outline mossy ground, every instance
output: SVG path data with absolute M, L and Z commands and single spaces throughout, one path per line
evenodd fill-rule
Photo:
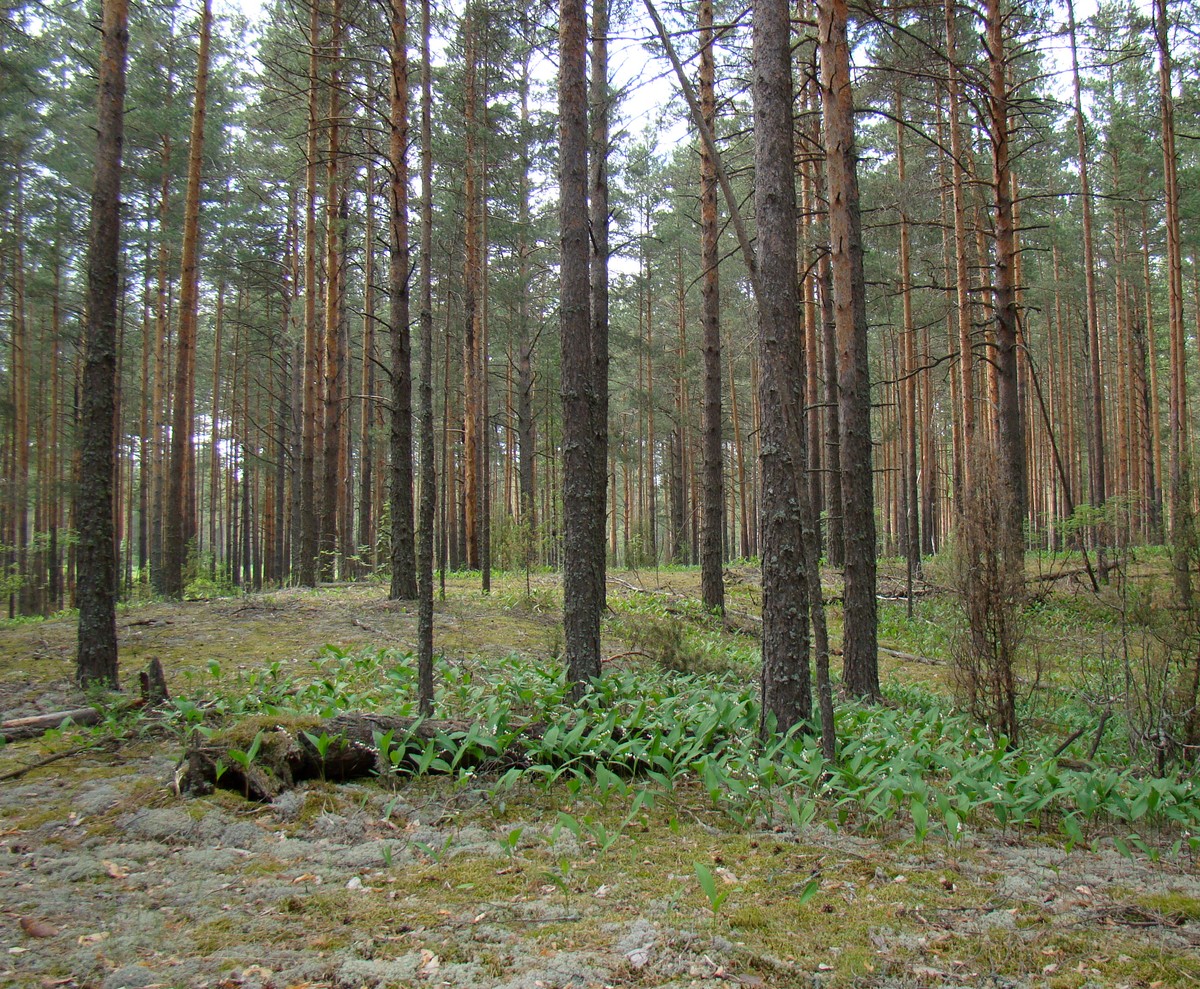
M 715 809 L 703 786 L 685 782 L 668 792 L 650 791 L 634 812 L 634 796 L 519 785 L 498 800 L 484 785 L 433 779 L 345 785 L 311 783 L 270 807 L 252 804 L 227 791 L 185 800 L 170 789 L 182 737 L 135 715 L 104 731 L 73 731 L 0 749 L 0 774 L 59 751 L 84 750 L 0 786 L 0 890 L 5 906 L 0 984 L 104 986 L 122 967 L 141 966 L 165 985 L 356 986 L 876 986 L 1183 986 L 1200 982 L 1200 883 L 1194 861 L 1129 860 L 1108 849 L 1066 851 L 1036 836 L 975 830 L 956 844 L 932 836 L 920 844 L 898 823 L 858 835 L 822 816 L 802 831 L 744 831 Z M 154 603 L 124 609 L 119 621 L 125 682 L 153 655 L 163 662 L 173 694 L 201 698 L 217 684 L 277 664 L 296 683 L 337 666 L 336 650 L 413 646 L 415 615 L 408 605 L 388 601 L 382 584 L 365 584 L 173 605 Z M 451 575 L 437 610 L 437 648 L 460 669 L 514 653 L 545 658 L 561 648 L 558 581 L 541 575 L 497 577 L 492 595 L 480 594 L 477 575 Z M 616 575 L 605 625 L 605 655 L 651 651 L 628 640 L 632 626 L 681 624 L 666 661 L 753 674 L 756 643 L 734 620 L 727 626 L 697 608 L 698 573 L 667 569 Z M 0 707 L 5 715 L 69 705 L 74 623 L 66 617 L 0 629 Z M 881 655 L 884 680 L 938 686 L 944 673 L 945 603 L 934 594 L 907 620 L 902 604 L 884 603 L 883 645 L 908 656 Z M 730 570 L 730 612 L 756 615 L 760 593 L 752 567 Z M 697 879 L 696 864 L 709 868 L 726 896 L 715 910 Z M 17 924 L 22 917 L 46 920 L 60 932 L 49 939 L 29 938 Z M 250 720 L 237 729 L 250 740 L 261 723 Z M 357 689 L 354 669 L 346 666 L 347 689 Z M 1071 635 L 1087 639 L 1082 618 Z

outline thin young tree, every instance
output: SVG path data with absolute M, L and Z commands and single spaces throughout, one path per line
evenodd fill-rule
M 120 250 L 120 199 L 128 26 L 128 0 L 103 0 L 100 57 L 98 69 L 97 146 L 91 209 L 91 229 L 87 268 L 88 301 L 85 331 L 81 423 L 80 477 L 77 514 L 78 528 L 77 598 L 79 614 L 76 679 L 81 685 L 102 684 L 118 687 L 118 653 L 115 613 L 117 586 L 113 493 L 115 455 L 113 439 L 116 422 L 115 382 Z

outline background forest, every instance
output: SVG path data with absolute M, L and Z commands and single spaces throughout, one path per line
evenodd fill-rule
M 256 587 L 312 578 L 303 529 L 316 527 L 320 579 L 358 577 L 385 568 L 395 267 L 403 258 L 390 221 L 388 13 L 378 4 L 345 0 L 327 9 L 275 4 L 253 24 L 226 10 L 214 21 L 199 172 L 198 282 L 194 359 L 178 381 L 184 224 L 200 18 L 193 6 L 137 6 L 132 12 L 126 133 L 120 318 L 118 523 L 123 594 L 182 590 L 163 585 L 169 476 L 181 472 L 187 585 L 197 594 L 216 584 Z M 1064 9 L 1026 5 L 1004 13 L 1003 40 L 1020 343 L 1019 397 L 1029 481 L 1025 513 L 1028 546 L 1051 549 L 1082 536 L 1114 545 L 1162 542 L 1170 464 L 1189 460 L 1193 441 L 1186 393 L 1195 387 L 1198 271 L 1192 213 L 1196 102 L 1192 9 L 1174 4 L 1160 30 L 1141 8 L 1106 3 L 1069 33 Z M 432 246 L 438 562 L 452 569 L 557 564 L 561 550 L 561 427 L 557 295 L 553 11 L 484 4 L 434 10 Z M 857 12 L 852 25 L 880 556 L 929 555 L 944 549 L 960 508 L 971 437 L 993 429 L 992 297 L 996 231 L 986 41 L 966 7 L 948 53 L 945 10 L 928 5 Z M 80 329 L 94 106 L 93 32 L 84 6 L 10 6 L 3 22 L 0 316 L 4 336 L 4 531 L 13 614 L 53 612 L 71 601 Z M 609 152 L 612 270 L 608 555 L 617 566 L 699 560 L 702 366 L 698 139 L 667 82 L 668 64 L 642 10 L 619 8 L 610 33 L 621 43 Z M 813 27 L 797 12 L 795 133 L 811 483 L 830 561 L 839 559 L 835 355 L 822 313 L 826 231 Z M 731 229 L 720 235 L 724 559 L 757 556 L 759 407 L 753 301 Z M 742 11 L 717 10 L 717 142 L 736 197 L 750 213 L 749 41 Z M 697 50 L 693 10 L 664 10 L 689 73 Z M 187 464 L 173 467 L 171 436 L 183 425 Z M 302 408 L 313 391 L 316 436 L 305 439 Z M 1175 173 L 1164 179 L 1164 138 L 1174 147 Z
M 1192 35 L 1186 9 L 1103 6 L 1078 26 L 1072 9 L 990 6 L 860 10 L 852 20 L 854 118 L 821 90 L 825 40 L 802 8 L 790 52 L 795 213 L 743 218 L 771 179 L 753 164 L 749 45 L 744 11 L 658 11 L 618 7 L 592 55 L 591 123 L 592 191 L 592 316 L 608 348 L 606 491 L 571 493 L 570 378 L 568 219 L 555 110 L 576 97 L 554 91 L 554 13 L 480 4 L 423 13 L 419 59 L 405 8 L 341 0 L 328 7 L 275 5 L 256 20 L 171 6 L 135 8 L 130 31 L 117 341 L 116 538 L 122 593 L 180 595 L 391 574 L 393 597 L 415 596 L 413 363 L 432 392 L 433 436 L 419 466 L 432 467 L 433 545 L 439 569 L 509 569 L 559 565 L 574 505 L 607 495 L 603 542 L 618 567 L 705 562 L 705 604 L 720 607 L 720 561 L 761 555 L 770 602 L 813 554 L 760 530 L 794 499 L 823 524 L 812 549 L 846 571 L 847 688 L 877 696 L 877 674 L 851 660 L 874 651 L 875 557 L 904 556 L 909 593 L 923 561 L 957 540 L 971 558 L 1011 571 L 1015 551 L 1077 549 L 1097 590 L 1111 549 L 1170 541 L 1179 603 L 1189 604 L 1194 536 L 1188 396 L 1200 317 L 1200 265 L 1188 236 Z M 11 615 L 46 614 L 71 603 L 76 577 L 78 426 L 85 388 L 80 350 L 94 74 L 86 9 L 64 5 L 10 9 L 4 22 L 3 324 L 7 331 L 4 519 Z M 771 300 L 767 274 L 779 225 L 795 223 L 797 299 Z M 996 600 L 1014 595 L 976 575 L 970 627 L 984 652 Z M 667 57 L 684 83 L 698 58 L 702 108 L 668 98 Z M 841 154 L 857 142 L 858 190 L 834 189 L 833 141 Z M 843 289 L 838 264 L 851 215 L 866 245 Z M 799 333 L 773 337 L 753 315 L 800 307 Z M 775 642 L 781 604 L 764 609 L 766 671 L 795 644 Z M 431 319 L 427 343 L 412 340 L 418 265 Z M 782 462 L 804 462 L 803 498 L 779 494 Z M 427 68 L 431 101 L 415 101 L 416 80 Z M 563 319 L 561 350 L 544 330 Z M 608 40 L 617 69 L 595 59 Z

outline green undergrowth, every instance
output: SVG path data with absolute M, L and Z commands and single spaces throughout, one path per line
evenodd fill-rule
M 1018 749 L 953 710 L 944 699 L 917 687 L 893 688 L 885 705 L 840 704 L 837 712 L 838 756 L 833 764 L 822 759 L 817 738 L 800 729 L 762 743 L 759 733 L 760 709 L 749 678 L 735 675 L 679 673 L 646 663 L 606 672 L 579 708 L 568 704 L 565 678 L 560 665 L 511 656 L 487 663 L 437 662 L 435 707 L 439 718 L 461 722 L 424 739 L 414 731 L 377 738 L 382 766 L 402 775 L 446 774 L 487 791 L 498 807 L 515 788 L 533 786 L 587 795 L 601 806 L 639 792 L 644 803 L 669 798 L 682 788 L 703 794 L 708 808 L 740 828 L 780 827 L 801 830 L 812 824 L 916 842 L 960 843 L 967 831 L 985 829 L 1048 837 L 1068 847 L 1109 844 L 1124 855 L 1193 856 L 1200 850 L 1200 793 L 1192 778 L 1143 778 L 1129 768 L 1101 763 L 1082 769 L 1052 757 L 1058 737 L 1034 738 Z M 183 733 L 249 721 L 253 725 L 361 711 L 404 716 L 416 714 L 415 659 L 398 650 L 350 651 L 330 648 L 304 669 L 211 670 L 202 696 L 176 698 L 171 718 Z M 255 756 L 248 743 L 234 755 L 240 761 Z

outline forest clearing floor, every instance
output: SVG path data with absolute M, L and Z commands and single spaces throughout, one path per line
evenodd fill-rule
M 226 790 L 189 798 L 172 787 L 184 743 L 181 726 L 126 712 L 98 729 L 69 729 L 0 748 L 0 775 L 63 756 L 0 784 L 0 986 L 153 987 L 548 989 L 687 987 L 1156 987 L 1200 984 L 1200 870 L 1188 853 L 1160 858 L 1120 855 L 1100 831 L 1093 846 L 1066 850 L 1058 833 L 971 826 L 953 840 L 933 833 L 919 841 L 899 820 L 858 830 L 827 807 L 801 828 L 730 820 L 698 779 L 684 780 L 667 792 L 636 785 L 617 791 L 529 783 L 498 793 L 473 776 L 304 784 L 263 805 Z M 172 696 L 201 702 L 222 684 L 272 666 L 295 684 L 324 675 L 358 650 L 415 646 L 415 607 L 386 600 L 386 585 L 368 583 L 192 602 L 131 604 L 118 617 L 125 689 L 135 692 L 136 674 L 154 656 L 163 662 Z M 695 613 L 696 572 L 615 574 L 603 646 L 613 668 L 663 658 L 692 666 L 721 661 L 752 683 L 755 643 L 747 631 Z M 452 575 L 436 612 L 436 649 L 460 675 L 516 654 L 543 661 L 562 650 L 557 577 L 503 575 L 489 597 L 478 592 L 478 576 Z M 71 686 L 76 619 L 67 616 L 0 628 L 0 718 L 78 707 L 88 700 Z M 914 645 L 940 634 L 935 614 L 926 631 L 898 642 L 901 657 L 881 656 L 885 682 L 937 681 L 937 665 L 911 662 Z M 756 575 L 748 568 L 730 572 L 731 611 L 757 614 Z M 695 623 L 694 638 L 660 641 L 672 623 Z

